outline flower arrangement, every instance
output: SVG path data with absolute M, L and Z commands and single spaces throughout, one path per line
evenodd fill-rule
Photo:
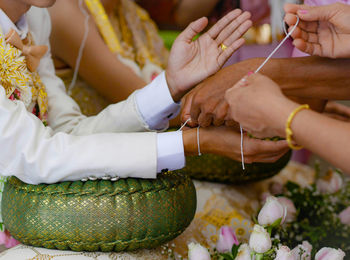
M 263 206 L 256 217 L 253 217 L 255 224 L 248 243 L 239 243 L 233 230 L 229 227 L 225 226 L 221 228 L 216 247 L 211 255 L 207 249 L 198 244 L 189 244 L 189 260 L 266 260 L 312 260 L 338 260 L 345 259 L 346 254 L 350 255 L 350 181 L 346 181 L 340 172 L 330 170 L 324 176 L 316 178 L 315 183 L 306 187 L 290 182 L 283 186 L 277 183 L 271 185 L 269 194 L 265 194 L 266 199 Z M 316 171 L 318 176 L 320 172 L 317 166 Z

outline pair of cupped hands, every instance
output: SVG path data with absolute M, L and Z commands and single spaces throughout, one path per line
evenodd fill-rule
M 257 137 L 261 138 L 277 136 L 284 137 L 286 121 L 290 113 L 299 105 L 286 97 L 276 83 L 267 77 L 257 73 L 248 72 L 244 78 L 231 84 L 212 83 L 209 90 L 207 85 L 198 83 L 217 72 L 236 49 L 243 45 L 244 41 L 241 37 L 251 25 L 250 14 L 236 10 L 227 15 L 196 41 L 192 41 L 193 37 L 207 26 L 207 18 L 202 18 L 191 24 L 177 39 L 170 54 L 167 76 L 169 88 L 175 101 L 179 101 L 193 86 L 199 85 L 184 97 L 181 118 L 183 122 L 190 118 L 189 125 L 193 127 L 197 126 L 213 128 L 211 124 L 215 126 L 216 138 L 221 137 L 223 146 L 230 143 L 230 139 L 237 143 L 237 121 L 242 126 L 244 130 Z M 336 58 L 350 58 L 350 6 L 338 3 L 333 5 L 314 7 L 303 5 L 287 4 L 284 9 L 286 13 L 285 22 L 289 25 L 290 29 L 296 25 L 298 15 L 301 20 L 292 34 L 294 46 L 306 53 L 323 57 Z M 244 142 L 247 153 L 247 162 L 256 161 L 266 162 L 278 160 L 288 149 L 287 143 L 283 141 L 273 142 L 249 138 L 246 134 Z M 234 154 L 228 155 L 232 158 L 239 160 L 241 151 L 237 148 Z M 221 43 L 229 47 L 224 50 L 220 47 Z M 218 77 L 206 80 L 218 80 Z M 219 80 L 225 81 L 224 77 Z M 210 99 L 210 103 L 205 101 Z

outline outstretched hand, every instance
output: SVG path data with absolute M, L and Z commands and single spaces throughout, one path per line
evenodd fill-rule
M 336 2 L 335 4 L 322 6 L 310 6 L 304 5 L 286 4 L 284 9 L 286 13 L 285 20 L 288 25 L 292 27 L 296 24 L 296 14 L 301 18 L 296 30 L 291 34 L 294 39 L 293 43 L 298 49 L 311 55 L 316 55 L 331 58 L 350 58 L 350 22 L 350 6 Z
M 251 14 L 247 12 L 242 13 L 241 9 L 236 9 L 225 16 L 220 20 L 210 29 L 196 40 L 192 40 L 197 34 L 203 31 L 208 24 L 207 18 L 201 18 L 196 21 L 191 23 L 178 37 L 174 43 L 170 53 L 168 65 L 166 72 L 166 77 L 170 92 L 175 102 L 178 101 L 194 86 L 215 73 L 223 66 L 226 61 L 233 53 L 236 50 L 244 44 L 244 40 L 240 37 L 251 27 L 252 23 L 249 19 Z

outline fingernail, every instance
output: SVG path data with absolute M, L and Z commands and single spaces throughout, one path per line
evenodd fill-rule
M 253 71 L 249 71 L 247 74 L 247 76 L 249 76 L 255 73 Z
M 308 10 L 299 10 L 298 12 L 301 14 L 307 14 L 308 12 Z

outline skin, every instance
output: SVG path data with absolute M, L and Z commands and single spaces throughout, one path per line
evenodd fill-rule
M 262 68 L 261 73 L 269 77 L 278 83 L 285 95 L 298 99 L 298 103 L 310 103 L 315 110 L 322 111 L 325 104 L 324 100 L 344 100 L 350 98 L 350 79 L 348 76 L 350 72 L 350 59 L 339 59 L 337 60 L 313 56 L 311 57 L 281 59 L 272 59 Z M 211 124 L 220 125 L 226 123 L 230 125 L 231 121 L 226 118 L 229 106 L 224 99 L 225 92 L 249 72 L 257 68 L 263 62 L 263 58 L 254 58 L 237 63 L 223 69 L 213 76 L 201 83 L 186 96 L 184 102 L 184 106 L 181 118 L 183 122 L 191 118 L 190 126 L 195 126 L 199 123 L 203 127 Z
M 117 59 L 115 55 L 111 53 L 100 34 L 92 18 L 89 18 L 89 32 L 79 69 L 79 74 L 88 84 L 92 86 L 111 103 L 115 103 L 126 99 L 132 92 L 145 86 L 146 82 L 132 71 L 132 70 Z M 52 20 L 51 44 L 53 55 L 56 61 L 56 67 L 67 67 L 74 68 L 81 43 L 85 30 L 84 23 L 85 17 L 79 8 L 78 1 L 66 0 L 59 0 L 53 7 L 49 9 Z M 106 8 L 106 12 L 110 13 L 118 2 L 107 0 L 102 2 Z
M 311 55 L 317 55 L 322 57 L 337 58 L 350 58 L 350 48 L 349 44 L 350 38 L 350 27 L 349 23 L 350 15 L 350 6 L 345 4 L 336 3 L 331 5 L 317 6 L 315 7 L 304 5 L 286 4 L 285 9 L 286 13 L 285 20 L 290 26 L 294 26 L 297 20 L 296 15 L 300 16 L 300 22 L 297 28 L 293 33 L 292 36 L 294 40 L 293 44 L 299 49 Z
M 245 83 L 240 82 L 226 92 L 225 99 L 230 105 L 229 117 L 241 123 L 244 129 L 246 129 L 258 136 L 270 136 L 275 134 L 285 137 L 285 130 L 287 119 L 291 113 L 300 105 L 292 101 L 285 96 L 278 85 L 270 79 L 260 74 L 256 74 L 248 77 Z M 348 156 L 350 152 L 350 141 L 349 137 L 350 125 L 349 123 L 331 118 L 311 110 L 302 110 L 294 116 L 291 126 L 294 141 L 329 161 L 330 163 L 346 172 L 350 173 L 350 165 L 348 162 Z
M 232 52 L 242 44 L 244 43 L 239 39 L 241 35 L 237 35 L 237 39 L 231 40 L 233 22 L 241 15 L 232 13 L 224 21 L 211 28 L 208 32 L 204 34 L 196 41 L 192 41 L 192 38 L 206 27 L 208 21 L 205 19 L 200 19 L 190 25 L 180 36 L 175 44 L 173 52 L 174 57 L 186 56 L 181 59 L 175 59 L 173 63 L 170 63 L 166 72 L 166 79 L 168 83 L 170 91 L 174 100 L 181 99 L 182 96 L 187 93 L 192 86 L 197 84 L 212 73 L 219 69 L 230 55 L 231 54 L 225 53 L 217 46 L 223 42 L 227 43 L 229 48 L 225 52 Z M 237 152 L 232 152 L 232 146 L 238 147 L 238 133 L 229 129 L 222 128 L 220 130 L 220 138 L 216 138 L 217 134 L 216 129 L 208 129 L 202 132 L 200 144 L 201 144 L 205 153 L 219 153 L 216 148 L 212 147 L 224 146 L 220 153 L 236 159 Z M 274 161 L 284 154 L 286 150 L 286 146 L 285 142 L 270 142 L 262 141 L 257 142 L 258 146 L 254 145 L 254 140 L 248 143 L 256 148 L 247 148 L 249 155 L 257 153 L 257 157 L 253 159 L 248 156 L 248 161 Z M 53 4 L 53 0 L 42 1 L 44 0 L 0 0 L 0 6 L 5 12 L 9 11 L 12 20 L 15 24 L 21 16 L 33 5 L 41 7 L 48 7 Z M 193 135 L 194 128 L 183 133 L 184 148 L 186 155 L 193 154 L 197 143 Z M 237 27 L 243 34 L 249 26 L 244 29 L 244 21 Z M 203 73 L 193 74 L 194 66 Z M 183 48 L 194 55 L 188 55 L 183 52 Z M 218 140 L 216 146 L 214 140 Z M 187 81 L 182 80 L 187 78 Z M 181 73 L 174 73 L 176 71 Z

